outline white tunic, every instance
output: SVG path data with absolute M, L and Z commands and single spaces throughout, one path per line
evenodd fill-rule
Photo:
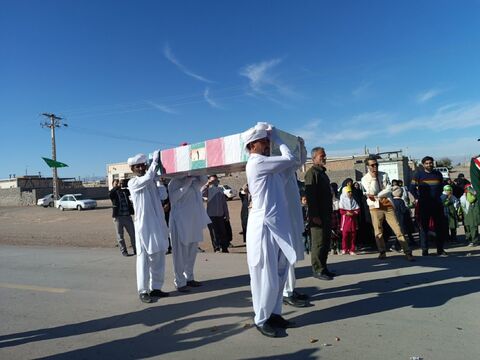
M 250 192 L 252 197 L 252 206 L 248 219 L 246 241 L 247 245 L 247 260 L 250 267 L 254 267 L 258 265 L 263 257 L 262 250 L 262 243 L 266 242 L 267 236 L 271 235 L 280 248 L 290 264 L 294 264 L 296 260 L 296 254 L 289 211 L 285 191 L 286 179 L 283 172 L 295 165 L 295 158 L 285 144 L 280 145 L 281 156 L 265 156 L 258 154 L 250 154 L 246 167 L 247 178 Z
M 138 176 L 129 180 L 128 184 L 135 213 L 134 218 L 135 232 L 137 244 L 137 252 L 141 252 L 144 250 L 149 254 L 153 254 L 161 251 L 165 251 L 168 247 L 168 229 L 165 221 L 165 217 L 159 191 L 156 185 L 156 173 L 157 163 L 153 162 L 144 176 Z
M 184 244 L 197 243 L 203 241 L 203 230 L 211 221 L 204 207 L 200 190 L 202 186 L 207 180 L 206 176 L 197 176 L 193 177 L 181 177 L 173 178 L 168 185 L 171 208 L 169 223 L 172 238 L 177 239 Z
M 292 225 L 292 233 L 294 241 L 294 245 L 296 252 L 297 261 L 304 259 L 304 249 L 305 249 L 303 241 L 304 223 L 299 189 L 296 176 L 295 175 L 296 166 L 284 172 L 286 178 L 285 191 L 287 199 L 290 220 Z

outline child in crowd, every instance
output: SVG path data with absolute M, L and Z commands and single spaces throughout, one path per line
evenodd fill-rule
M 341 226 L 340 226 L 342 233 L 342 254 L 347 254 L 356 255 L 355 250 L 356 233 L 358 229 L 358 217 L 360 213 L 360 209 L 359 205 L 353 197 L 352 187 L 348 185 L 342 189 L 342 193 L 340 197 L 339 209 L 341 216 Z
M 302 234 L 304 241 L 304 247 L 307 254 L 309 254 L 311 249 L 311 239 L 309 221 L 308 214 L 308 210 L 307 197 L 304 195 L 302 195 L 301 198 L 302 211 L 304 224 L 304 231 Z
M 470 246 L 474 246 L 478 245 L 478 227 L 480 223 L 480 211 L 476 192 L 470 184 L 466 184 L 464 190 L 464 194 L 460 197 L 460 202 L 463 215 L 463 220 L 465 231 L 465 235 L 466 239 Z
M 405 236 L 408 236 L 409 245 L 414 245 L 413 235 L 410 226 L 411 218 L 411 214 L 410 210 L 405 202 L 403 195 L 404 191 L 403 188 L 398 185 L 392 187 L 393 202 L 395 210 L 395 215 L 400 226 L 402 234 Z M 398 248 L 400 248 L 400 244 L 398 244 Z
M 333 201 L 332 208 L 333 208 L 331 222 L 331 254 L 338 254 L 341 249 L 341 237 L 340 222 L 339 201 L 334 187 L 332 187 L 332 203 Z
M 450 242 L 457 242 L 457 234 L 458 220 L 460 209 L 460 203 L 458 199 L 453 195 L 453 187 L 450 185 L 445 185 L 443 188 L 443 192 L 441 196 L 441 200 L 444 206 L 444 214 L 447 221 L 448 226 L 449 230 L 449 238 Z

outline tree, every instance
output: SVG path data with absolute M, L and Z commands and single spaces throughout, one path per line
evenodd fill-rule
M 449 169 L 453 168 L 452 167 L 452 160 L 450 158 L 446 157 L 442 158 L 440 158 L 440 159 L 436 161 L 436 166 L 439 167 L 447 167 Z

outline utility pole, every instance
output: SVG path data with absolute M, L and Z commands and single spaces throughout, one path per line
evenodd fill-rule
M 58 128 L 62 126 L 69 126 L 66 124 L 62 123 L 63 118 L 59 117 L 52 113 L 43 113 L 42 115 L 48 118 L 50 120 L 40 124 L 42 128 L 50 128 L 51 132 L 52 156 L 52 160 L 56 161 L 56 151 L 55 132 L 55 128 Z M 58 201 L 58 194 L 59 196 L 58 187 L 58 183 L 57 168 L 53 166 L 52 170 L 53 174 L 52 179 L 53 177 L 53 199 Z

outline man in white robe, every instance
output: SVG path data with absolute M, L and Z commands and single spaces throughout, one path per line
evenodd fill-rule
M 203 203 L 200 189 L 207 180 L 206 176 L 173 177 L 168 186 L 171 208 L 169 223 L 172 244 L 174 271 L 174 283 L 178 291 L 183 292 L 188 291 L 187 286 L 192 287 L 202 286 L 200 282 L 194 280 L 194 266 L 199 242 L 203 241 L 203 231 L 211 221 L 207 214 Z
M 302 164 L 298 163 L 291 168 L 286 170 L 284 173 L 286 183 L 285 185 L 285 189 L 290 215 L 289 215 L 292 227 L 292 231 L 297 260 L 299 261 L 304 259 L 304 248 L 303 238 L 304 226 L 303 215 L 301 207 L 301 202 L 299 190 L 295 173 L 296 169 Z M 309 305 L 308 296 L 295 290 L 296 281 L 294 264 L 289 266 L 288 273 L 283 292 L 283 303 L 296 307 L 305 307 Z
M 165 259 L 165 253 L 168 246 L 168 230 L 161 201 L 160 191 L 157 187 L 157 178 L 156 173 L 159 162 L 159 151 L 154 151 L 153 160 L 147 171 L 147 157 L 142 153 L 128 159 L 128 165 L 136 176 L 128 181 L 128 185 L 135 213 L 134 219 L 137 255 L 136 269 L 137 277 L 137 287 L 140 299 L 143 303 L 152 303 L 152 297 L 167 297 L 168 293 L 161 291 L 164 281 Z M 166 194 L 166 190 L 161 192 Z
M 282 295 L 289 266 L 296 262 L 296 255 L 285 191 L 285 178 L 282 173 L 293 166 L 296 160 L 289 149 L 276 134 L 276 130 L 266 123 L 258 123 L 255 127 L 248 130 L 242 134 L 243 141 L 250 154 L 246 167 L 247 179 L 252 198 L 252 206 L 247 225 L 247 258 L 251 281 L 252 300 L 255 314 L 254 321 L 257 328 L 264 336 L 277 337 L 281 329 L 292 327 L 293 323 L 284 319 L 281 315 L 282 305 Z M 270 156 L 270 139 L 279 145 L 282 156 Z

